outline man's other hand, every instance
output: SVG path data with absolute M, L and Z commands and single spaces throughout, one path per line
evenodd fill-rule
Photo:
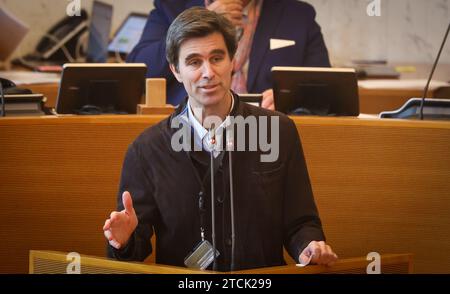
M 330 246 L 323 241 L 311 241 L 307 247 L 303 250 L 299 257 L 300 264 L 307 265 L 308 263 L 331 266 L 337 261 L 338 257 L 333 251 Z
M 274 98 L 273 89 L 266 89 L 262 94 L 262 101 L 261 106 L 264 108 L 271 110 L 275 110 L 274 103 Z

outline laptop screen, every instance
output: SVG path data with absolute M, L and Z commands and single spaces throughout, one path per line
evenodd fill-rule
M 130 53 L 136 45 L 140 39 L 146 23 L 147 19 L 147 15 L 133 13 L 128 16 L 119 29 L 116 33 L 113 39 L 108 48 L 109 52 L 116 52 L 126 54 Z
M 87 53 L 87 62 L 94 62 L 101 63 L 107 61 L 108 53 L 108 49 L 107 49 L 111 27 L 113 8 L 111 5 L 103 3 L 98 1 L 94 1 L 90 26 L 89 31 L 89 37 Z

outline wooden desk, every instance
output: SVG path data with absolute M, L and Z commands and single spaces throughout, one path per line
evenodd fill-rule
M 366 257 L 358 257 L 354 258 L 339 259 L 332 267 L 315 265 L 311 265 L 302 268 L 295 265 L 290 265 L 246 270 L 232 272 L 239 274 L 367 274 L 367 267 L 371 260 L 368 261 Z M 413 273 L 413 256 L 410 254 L 385 254 L 381 256 L 380 264 L 381 266 L 381 273 L 386 274 L 400 274 Z
M 359 86 L 359 92 L 360 112 L 367 114 L 378 114 L 383 111 L 391 111 L 399 109 L 402 106 L 411 98 L 417 97 L 421 98 L 423 94 L 423 90 L 399 89 L 366 89 Z M 450 98 L 450 87 L 445 87 L 434 90 L 428 91 L 427 98 Z
M 367 89 L 359 86 L 359 92 L 360 112 L 370 114 L 378 114 L 383 111 L 392 110 L 396 110 L 406 103 L 410 98 L 423 96 L 423 89 L 412 89 L 407 87 L 396 89 L 383 88 L 373 89 Z M 416 71 L 401 73 L 400 80 L 427 79 L 431 70 L 432 64 L 412 64 Z M 450 81 L 450 64 L 439 64 L 436 69 L 433 80 L 446 81 Z M 427 98 L 450 98 L 450 87 L 444 87 L 436 89 L 432 89 L 428 91 Z M 408 65 L 408 63 L 396 63 L 391 66 L 401 66 Z
M 342 118 L 319 118 L 303 117 L 294 119 L 301 137 L 314 193 L 328 240 L 341 258 L 364 256 L 374 250 L 381 254 L 412 252 L 415 257 L 415 273 L 450 273 L 450 212 L 450 123 L 444 122 L 379 120 Z M 0 118 L 0 179 L 0 197 L 2 208 L 0 215 L 2 247 L 0 251 L 0 273 L 26 273 L 28 269 L 28 250 L 49 249 L 99 256 L 105 255 L 105 242 L 101 228 L 107 216 L 116 206 L 116 196 L 123 157 L 128 145 L 144 129 L 160 121 L 164 116 L 108 116 L 17 118 Z
M 374 114 L 378 114 L 382 111 L 389 110 L 395 110 L 402 106 L 409 98 L 416 97 L 421 97 L 423 93 L 423 89 L 415 90 L 406 88 L 394 90 L 392 89 L 366 89 L 359 86 L 360 106 L 361 113 Z M 60 84 L 41 84 L 23 85 L 23 87 L 28 88 L 37 93 L 43 93 L 47 98 L 46 107 L 55 107 L 59 85 Z M 427 79 L 432 65 L 422 64 L 412 64 L 416 69 L 416 71 L 408 73 L 401 73 L 401 79 Z M 450 64 L 440 64 L 437 68 L 434 77 L 435 80 L 448 81 L 450 80 Z M 446 98 L 450 98 L 450 88 L 443 88 L 430 91 L 428 97 Z M 403 65 L 401 64 L 393 64 L 396 65 Z
M 49 108 L 55 108 L 56 106 L 57 98 L 59 87 L 59 83 L 48 83 L 46 84 L 26 84 L 19 86 L 21 87 L 30 89 L 33 93 L 42 93 L 47 99 L 45 106 Z
M 23 88 L 30 89 L 33 93 L 37 93 L 42 94 L 47 98 L 45 105 L 47 107 L 52 108 L 56 107 L 56 103 L 59 87 L 59 83 L 39 83 L 37 84 L 34 83 L 30 84 L 19 84 L 18 87 Z M 19 65 L 14 65 L 9 69 L 13 72 L 31 72 L 29 68 Z M 5 77 L 8 78 L 8 76 Z
M 80 274 L 108 274 L 129 273 L 152 274 L 212 274 L 212 273 L 225 274 L 222 272 L 202 271 L 178 267 L 154 264 L 151 265 L 133 262 L 121 262 L 93 256 L 80 255 Z M 331 267 L 312 265 L 303 268 L 292 265 L 262 268 L 239 271 L 228 272 L 228 274 L 322 274 L 345 273 L 356 273 L 365 274 L 367 267 L 371 261 L 363 257 L 358 258 L 346 259 L 338 260 L 336 264 Z M 67 259 L 67 253 L 50 251 L 34 251 L 30 251 L 29 274 L 65 274 L 69 262 Z M 381 256 L 380 261 L 381 273 L 412 273 L 412 255 L 408 254 L 388 254 Z
M 401 107 L 409 98 L 422 96 L 423 92 L 422 90 L 401 89 L 399 90 L 385 89 L 367 89 L 359 87 L 360 103 L 360 112 L 370 114 L 378 114 L 383 111 L 388 110 L 395 110 Z M 59 88 L 59 84 L 32 84 L 30 85 L 22 85 L 22 87 L 31 89 L 34 93 L 43 93 L 47 98 L 46 107 L 55 108 Z M 429 92 L 428 98 L 450 98 L 450 88 L 440 88 Z

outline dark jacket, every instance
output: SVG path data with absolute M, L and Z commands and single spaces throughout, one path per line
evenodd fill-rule
M 283 244 L 295 260 L 311 240 L 325 240 L 312 192 L 304 156 L 296 127 L 292 120 L 282 114 L 243 103 L 236 97 L 231 116 L 279 117 L 279 156 L 276 161 L 267 163 L 260 160 L 261 151 L 233 151 L 232 155 L 236 234 L 236 269 L 283 265 Z M 209 163 L 209 155 L 206 151 L 186 152 L 175 152 L 171 146 L 171 136 L 178 130 L 170 128 L 170 122 L 185 106 L 181 105 L 175 114 L 143 132 L 129 147 L 124 161 L 118 198 L 118 211 L 123 210 L 121 195 L 124 190 L 130 191 L 139 221 L 138 226 L 127 247 L 118 251 L 109 246 L 109 255 L 121 260 L 131 260 L 142 261 L 152 252 L 150 241 L 152 234 L 156 232 L 156 262 L 162 264 L 184 266 L 184 259 L 200 241 L 200 215 L 198 205 L 198 194 L 201 187 L 193 171 L 194 165 L 201 175 L 206 174 Z M 220 255 L 218 259 L 219 270 L 228 271 L 230 267 L 231 241 L 228 152 L 226 152 L 215 175 L 216 211 L 216 242 Z M 207 178 L 206 192 L 206 238 L 211 242 L 210 186 Z M 188 154 L 192 157 L 193 166 L 190 161 Z
M 330 65 L 327 49 L 324 42 L 320 27 L 315 20 L 315 9 L 309 4 L 295 0 L 264 0 L 257 28 L 254 36 L 249 63 L 247 87 L 249 93 L 260 93 L 272 87 L 271 68 L 277 66 L 329 67 Z M 204 5 L 204 0 L 154 0 L 155 9 L 151 12 L 140 41 L 127 58 L 127 62 L 139 62 L 146 63 L 148 67 L 147 77 L 163 77 L 167 79 L 167 91 L 168 103 L 175 105 L 179 104 L 187 94 L 182 84 L 178 82 L 170 71 L 165 55 L 166 50 L 165 41 L 168 28 L 175 18 L 184 10 L 191 7 Z M 278 39 L 295 41 L 295 45 L 272 50 L 270 48 L 270 39 Z

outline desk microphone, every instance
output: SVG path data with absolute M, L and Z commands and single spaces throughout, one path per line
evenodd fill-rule
M 231 239 L 232 243 L 231 252 L 231 271 L 235 271 L 235 226 L 234 211 L 235 213 L 234 206 L 234 202 L 233 181 L 232 156 L 232 152 L 234 148 L 234 143 L 232 138 L 227 139 L 227 143 L 226 147 L 228 152 L 229 158 L 229 180 L 230 198 L 230 202 L 231 224 Z
M 420 106 L 420 120 L 423 120 L 423 110 L 426 96 L 427 96 L 428 89 L 433 75 L 438 62 L 445 43 L 449 33 L 450 27 L 450 22 L 447 29 L 447 30 L 442 43 L 435 61 L 432 68 L 430 75 L 428 79 L 425 87 L 424 90 Z
M 231 250 L 231 271 L 235 270 L 235 229 L 234 198 L 233 179 L 232 156 L 232 152 L 234 148 L 234 143 L 232 138 L 227 138 L 226 149 L 228 151 L 229 159 L 229 178 L 230 200 L 231 226 L 231 239 L 232 243 Z M 212 146 L 210 154 L 211 178 L 211 205 L 212 227 L 212 244 L 214 255 L 213 270 L 217 270 L 216 253 L 215 222 L 215 202 L 214 179 L 214 154 L 216 143 L 214 123 L 210 129 L 210 140 Z
M 211 177 L 210 175 L 211 181 L 211 207 L 212 229 L 212 237 L 213 257 L 213 270 L 215 271 L 217 270 L 216 253 L 216 247 L 215 224 L 215 202 L 214 179 L 214 153 L 216 144 L 215 131 L 215 125 L 211 123 L 211 127 L 209 131 L 209 136 L 211 145 L 210 156 L 210 165 Z

